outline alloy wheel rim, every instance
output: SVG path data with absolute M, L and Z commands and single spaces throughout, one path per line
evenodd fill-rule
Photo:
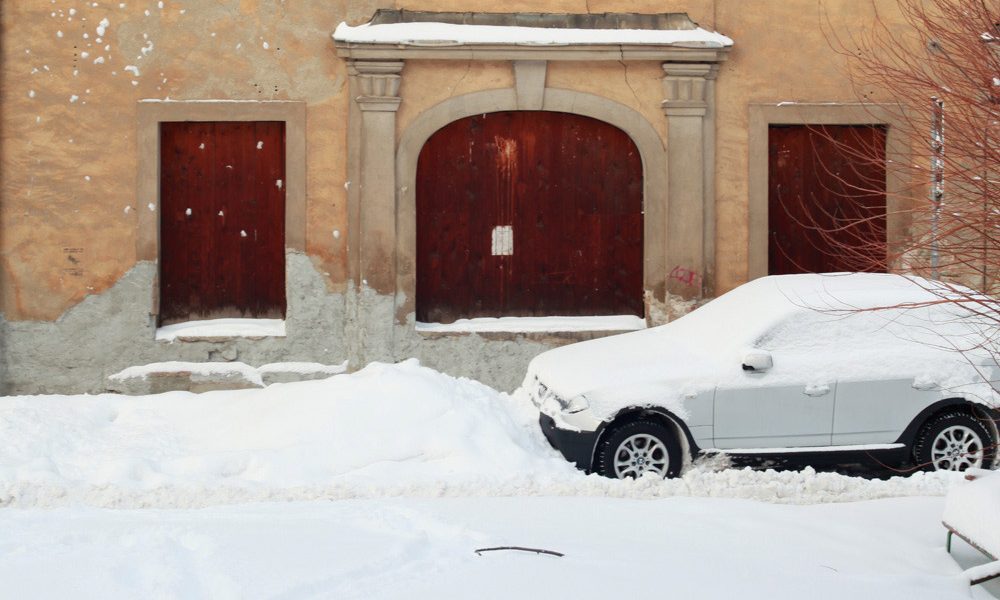
M 622 441 L 616 450 L 614 458 L 614 468 L 616 477 L 620 479 L 638 477 L 647 472 L 652 472 L 662 477 L 666 476 L 669 466 L 669 455 L 665 444 L 656 437 L 648 434 L 635 434 Z
M 970 468 L 978 468 L 983 465 L 984 449 L 982 441 L 978 433 L 966 426 L 957 425 L 946 428 L 936 436 L 932 445 L 931 461 L 935 470 L 965 471 Z

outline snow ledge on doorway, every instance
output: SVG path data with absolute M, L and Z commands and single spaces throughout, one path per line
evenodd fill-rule
M 634 315 L 612 315 L 608 316 L 557 316 L 535 317 L 484 317 L 469 319 L 459 319 L 452 323 L 436 323 L 416 322 L 416 331 L 423 333 L 450 333 L 487 332 L 510 333 L 547 332 L 623 331 L 632 331 L 646 328 L 645 319 Z
M 195 340 L 226 338 L 247 338 L 286 337 L 285 321 L 281 319 L 222 318 L 218 319 L 191 321 L 162 326 L 157 329 L 155 337 L 156 341 Z

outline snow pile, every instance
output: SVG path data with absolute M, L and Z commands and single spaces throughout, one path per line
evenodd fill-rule
M 947 494 L 943 521 L 962 535 L 993 556 L 1000 558 L 1000 473 L 976 470 L 974 474 L 979 475 L 975 480 L 957 485 Z
M 0 398 L 0 505 L 49 506 L 79 503 L 116 507 L 189 507 L 252 501 L 401 496 L 466 496 L 567 495 L 648 498 L 677 496 L 746 498 L 773 502 L 802 504 L 902 496 L 943 495 L 957 474 L 935 473 L 878 481 L 812 471 L 717 470 L 710 460 L 691 469 L 678 480 L 615 481 L 579 472 L 548 446 L 537 425 L 537 411 L 519 395 L 502 394 L 478 382 L 444 375 L 411 361 L 395 365 L 374 364 L 354 374 L 263 388 L 202 393 L 173 392 L 149 396 L 33 396 Z
M 120 499 L 162 489 L 243 488 L 242 496 L 260 489 L 288 489 L 340 485 L 360 493 L 369 487 L 436 486 L 440 482 L 484 487 L 528 473 L 538 476 L 571 476 L 573 469 L 554 455 L 528 427 L 528 418 L 519 418 L 509 398 L 475 382 L 448 377 L 410 361 L 399 365 L 374 364 L 355 374 L 318 381 L 272 385 L 268 388 L 195 394 L 180 392 L 138 397 L 110 395 L 13 397 L 0 400 L 0 487 L 0 503 L 17 501 L 24 492 L 43 502 L 46 495 L 101 489 Z

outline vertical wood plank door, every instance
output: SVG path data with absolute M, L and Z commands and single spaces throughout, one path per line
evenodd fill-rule
M 812 272 L 885 271 L 886 258 L 885 129 L 879 126 L 817 126 L 794 125 L 769 127 L 768 265 L 770 275 Z
M 284 213 L 285 209 L 285 122 L 163 122 L 160 127 L 160 324 L 222 317 L 283 318 L 285 311 Z
M 494 316 L 577 316 L 622 314 L 643 315 L 643 170 L 638 148 L 622 130 L 601 121 L 573 114 L 537 111 L 511 111 L 482 114 L 453 122 L 431 136 L 419 155 L 417 178 L 417 321 L 449 323 L 459 318 Z

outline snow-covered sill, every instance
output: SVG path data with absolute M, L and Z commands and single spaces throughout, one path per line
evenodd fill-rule
M 721 449 L 712 448 L 703 451 L 709 453 L 740 454 L 775 454 L 798 453 L 833 452 L 870 451 L 892 450 L 904 448 L 904 444 L 898 443 L 888 444 L 844 445 L 798 447 L 776 448 L 743 448 Z
M 336 365 L 328 365 L 312 362 L 291 362 L 269 363 L 258 367 L 254 367 L 242 362 L 195 362 L 167 361 L 129 367 L 108 377 L 113 381 L 124 381 L 132 379 L 144 379 L 158 375 L 193 375 L 205 377 L 219 376 L 243 379 L 248 382 L 263 386 L 263 375 L 274 374 L 321 375 L 330 376 L 346 373 L 349 365 L 348 360 Z
M 220 338 L 249 338 L 286 337 L 285 321 L 281 319 L 261 319 L 223 318 L 209 320 L 191 321 L 164 326 L 157 329 L 155 339 L 159 341 L 167 341 L 193 339 Z
M 416 322 L 416 331 L 423 333 L 468 333 L 472 332 L 521 333 L 539 332 L 552 333 L 604 331 L 631 331 L 643 329 L 647 326 L 643 318 L 632 315 L 614 315 L 610 316 L 591 316 L 575 317 L 559 316 L 537 317 L 485 317 L 469 319 L 460 319 L 452 323 L 432 323 Z

